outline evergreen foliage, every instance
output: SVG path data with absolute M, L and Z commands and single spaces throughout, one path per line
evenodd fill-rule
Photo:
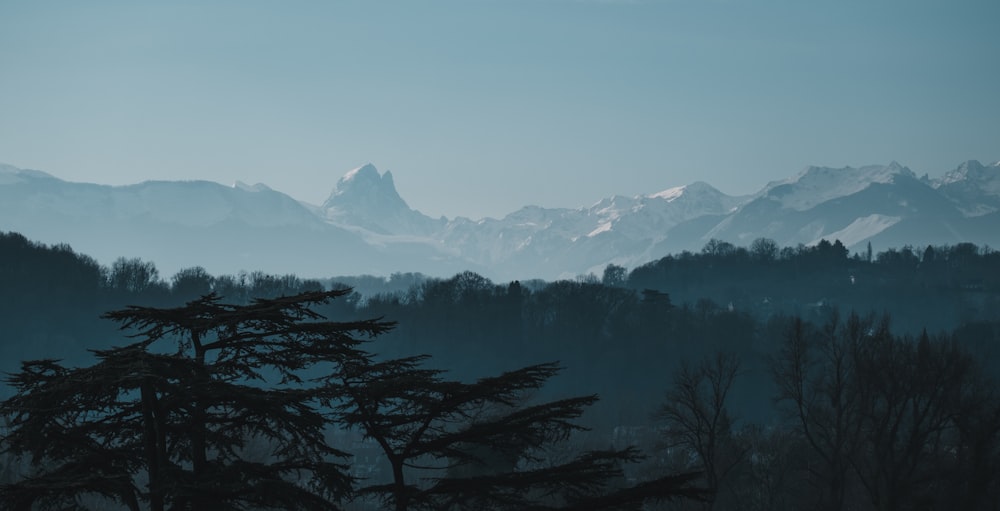
M 0 482 L 11 483 L 26 475 L 38 478 L 7 489 L 11 498 L 51 500 L 76 491 L 86 503 L 101 496 L 146 507 L 150 495 L 143 452 L 152 445 L 151 459 L 170 459 L 166 469 L 190 472 L 177 480 L 193 489 L 178 502 L 188 506 L 194 493 L 191 425 L 200 423 L 190 395 L 223 396 L 223 384 L 247 394 L 236 405 L 300 401 L 323 411 L 317 420 L 369 436 L 362 449 L 383 459 L 362 466 L 392 472 L 389 453 L 401 460 L 406 446 L 451 445 L 449 453 L 420 446 L 421 456 L 405 458 L 399 488 L 391 477 L 357 481 L 336 495 L 357 494 L 352 510 L 370 499 L 397 505 L 393 495 L 405 495 L 407 508 L 509 506 L 575 509 L 656 491 L 664 474 L 701 470 L 701 479 L 675 479 L 717 489 L 710 504 L 683 499 L 647 509 L 994 509 L 1000 495 L 1000 252 L 973 245 L 907 247 L 849 255 L 837 241 L 782 249 L 764 238 L 745 248 L 714 241 L 702 252 L 671 255 L 630 271 L 611 265 L 603 275 L 549 283 L 531 280 L 499 284 L 469 271 L 444 280 L 413 275 L 358 278 L 376 294 L 349 292 L 344 285 L 255 272 L 215 276 L 195 266 L 164 282 L 141 260 L 124 260 L 106 268 L 64 246 L 47 247 L 15 234 L 0 234 L 0 361 L 34 359 L 13 376 L 49 401 L 33 405 L 68 424 L 77 419 L 90 421 L 84 429 L 29 424 L 53 439 L 21 442 L 50 460 L 29 468 L 30 455 L 0 467 Z M 212 366 L 227 350 L 206 351 L 204 366 L 196 364 L 190 333 L 203 318 L 163 328 L 161 340 L 137 347 L 152 324 L 130 326 L 141 335 L 123 348 L 111 347 L 115 324 L 96 320 L 102 310 L 117 310 L 158 322 L 207 291 L 226 296 L 236 308 L 252 306 L 254 296 L 269 298 L 321 291 L 325 286 L 340 290 L 334 301 L 313 303 L 309 309 L 347 325 L 360 316 L 398 319 L 398 327 L 380 332 L 376 357 L 361 343 L 344 342 L 330 361 L 289 371 L 298 381 L 265 364 L 288 361 L 261 348 L 256 380 Z M 577 403 L 589 413 L 566 422 L 593 428 L 537 449 L 524 442 L 446 442 L 520 410 L 580 393 L 600 393 L 602 400 Z M 561 360 L 565 370 L 552 366 L 534 390 L 525 388 L 505 402 L 454 398 L 476 394 L 483 374 L 512 375 L 538 360 Z M 590 473 L 609 475 L 601 495 L 576 500 L 570 486 L 544 486 L 544 474 L 559 474 L 587 450 L 605 454 Z M 248 461 L 273 463 L 272 444 L 259 434 L 232 449 Z M 143 443 L 144 423 L 156 424 L 156 402 L 173 414 L 160 430 L 176 441 Z M 127 427 L 87 444 L 72 435 L 100 433 L 111 416 L 130 418 Z M 418 435 L 416 414 L 406 423 L 387 406 L 422 414 L 436 425 Z M 335 466 L 349 464 L 330 443 L 331 486 L 347 474 Z M 373 427 L 357 421 L 361 404 L 380 402 Z M 151 419 L 143 423 L 143 375 L 149 376 L 156 401 L 146 402 Z M 714 361 L 720 351 L 739 365 L 731 381 Z M 711 427 L 682 428 L 696 416 L 720 418 Z M 108 395 L 75 401 L 63 399 L 73 389 Z M 302 483 L 309 474 L 303 471 L 267 476 Z M 680 411 L 672 420 L 650 414 L 660 405 Z M 876 311 L 873 316 L 836 316 L 837 310 Z M 199 370 L 222 383 L 197 384 L 193 377 Z M 653 456 L 636 460 L 627 446 L 638 445 Z M 231 455 L 218 465 L 250 467 Z M 374 436 L 396 439 L 386 451 Z M 344 377 L 358 392 L 357 400 L 347 395 Z M 128 303 L 145 303 L 149 308 L 121 309 Z M 218 333 L 199 337 L 208 346 Z M 264 507 L 248 501 L 232 505 Z
M 347 292 L 310 292 L 287 298 L 259 299 L 248 305 L 225 304 L 212 294 L 177 308 L 131 307 L 105 315 L 132 330 L 137 341 L 124 347 L 95 351 L 99 363 L 83 368 L 67 368 L 51 360 L 24 362 L 21 372 L 9 378 L 18 393 L 0 405 L 0 411 L 11 420 L 3 445 L 6 452 L 29 457 L 39 471 L 21 481 L 0 487 L 0 508 L 29 509 L 32 505 L 72 507 L 79 495 L 98 494 L 135 510 L 143 502 L 152 510 L 175 509 L 210 510 L 258 507 L 329 510 L 350 491 L 351 483 L 341 459 L 347 455 L 327 445 L 324 416 L 317 406 L 318 385 L 304 385 L 303 372 L 332 364 L 358 342 L 355 336 L 380 334 L 393 325 L 381 321 L 327 322 L 310 308 Z M 254 439 L 267 450 L 261 460 L 252 460 L 247 450 Z
M 649 500 L 685 498 L 705 499 L 710 493 L 690 486 L 697 474 L 672 475 L 649 481 L 638 487 L 621 489 L 609 485 L 622 477 L 621 465 L 641 459 L 635 449 L 587 451 L 564 463 L 552 463 L 546 452 L 556 443 L 567 440 L 573 432 L 583 430 L 575 421 L 598 397 L 584 396 L 527 405 L 523 399 L 544 385 L 560 368 L 552 363 L 531 366 L 468 383 L 444 379 L 442 371 L 421 368 L 423 356 L 379 362 L 359 352 L 357 358 L 344 364 L 344 370 L 330 378 L 330 406 L 336 410 L 337 422 L 358 429 L 380 446 L 391 468 L 391 481 L 360 487 L 360 495 L 377 495 L 390 509 L 494 509 L 631 509 Z M 423 476 L 417 481 L 411 471 L 422 467 Z
M 335 510 L 354 496 L 380 495 L 397 510 L 462 508 L 499 509 L 632 509 L 651 499 L 706 498 L 707 492 L 691 486 L 694 474 L 668 476 L 627 489 L 609 486 L 623 476 L 620 464 L 640 459 L 635 449 L 584 452 L 566 464 L 545 463 L 545 448 L 584 428 L 574 422 L 597 396 L 586 396 L 530 405 L 520 402 L 558 372 L 557 364 L 540 364 L 469 383 L 445 380 L 441 371 L 421 368 L 426 357 L 381 360 L 361 348 L 361 336 L 373 337 L 392 329 L 393 323 L 377 320 L 333 322 L 312 309 L 351 292 L 343 288 L 229 305 L 213 293 L 175 308 L 131 307 L 105 314 L 138 340 L 126 346 L 94 351 L 98 363 L 71 369 L 53 360 L 28 361 L 8 380 L 17 393 L 0 405 L 10 427 L 1 444 L 6 454 L 28 458 L 36 472 L 0 487 L 0 509 L 78 508 L 81 496 L 98 496 L 134 511 L 254 509 Z M 330 427 L 356 428 L 380 445 L 393 473 L 390 483 L 354 481 L 344 461 L 350 455 L 328 444 Z M 409 470 L 427 460 L 432 468 L 453 474 L 428 481 L 406 479 Z M 456 476 L 453 468 L 469 464 L 490 469 Z

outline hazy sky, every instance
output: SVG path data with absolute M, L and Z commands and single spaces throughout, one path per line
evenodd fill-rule
M 0 1 L 0 162 L 47 171 L 63 179 L 115 184 L 161 179 L 263 182 L 298 199 L 320 204 L 344 172 L 368 162 L 393 173 L 399 193 L 415 208 L 431 215 L 501 216 L 525 204 L 579 207 L 613 194 L 635 195 L 704 179 L 730 194 L 754 192 L 768 181 L 793 175 L 807 165 L 852 166 L 896 160 L 921 174 L 939 175 L 967 159 L 1000 160 L 1000 5 L 998 1 L 841 0 L 836 2 L 687 0 L 246 1 Z

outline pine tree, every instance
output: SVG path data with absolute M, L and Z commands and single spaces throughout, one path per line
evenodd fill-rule
M 0 404 L 9 426 L 2 450 L 30 461 L 35 472 L 13 483 L 0 486 L 0 510 L 26 511 L 37 508 L 80 509 L 79 498 L 102 498 L 136 511 L 258 509 L 334 510 L 353 495 L 379 495 L 396 509 L 634 509 L 650 499 L 706 498 L 707 492 L 690 486 L 697 474 L 670 476 L 622 488 L 622 464 L 640 459 L 634 449 L 583 452 L 569 461 L 552 462 L 546 450 L 584 428 L 574 423 L 597 396 L 583 396 L 536 404 L 524 401 L 559 371 L 557 364 L 540 364 L 467 383 L 444 379 L 442 371 L 423 368 L 427 356 L 382 360 L 363 349 L 363 342 L 394 327 L 386 321 L 330 322 L 312 309 L 350 291 L 339 290 L 252 301 L 249 305 L 228 304 L 211 294 L 176 308 L 131 307 L 104 315 L 134 333 L 131 345 L 93 352 L 98 362 L 88 367 L 68 368 L 53 360 L 28 361 L 9 380 L 17 394 Z M 333 427 L 357 428 L 379 444 L 394 473 L 390 482 L 356 481 L 348 475 L 347 454 L 329 445 L 326 437 Z M 412 470 L 424 463 L 442 476 L 414 479 Z
M 359 342 L 356 337 L 386 332 L 393 324 L 379 321 L 329 322 L 311 309 L 347 291 L 309 293 L 239 305 L 225 304 L 212 294 L 175 309 L 132 307 L 105 315 L 130 330 L 137 341 L 124 347 L 94 352 L 99 362 L 89 367 L 67 368 L 52 360 L 25 362 L 21 371 L 9 378 L 17 394 L 0 405 L 10 424 L 3 448 L 11 454 L 28 457 L 37 471 L 21 481 L 0 487 L 0 509 L 27 510 L 36 505 L 73 508 L 81 495 L 98 495 L 137 511 L 142 504 L 152 510 L 175 509 L 208 510 L 258 508 L 329 510 L 352 489 L 342 459 L 347 455 L 329 446 L 325 438 L 327 422 L 317 406 L 319 386 L 308 383 L 306 371 L 327 371 Z M 252 444 L 265 452 L 248 452 Z
M 585 510 L 594 509 L 634 509 L 649 500 L 683 498 L 706 499 L 709 493 L 690 485 L 700 474 L 671 475 L 630 488 L 617 488 L 614 483 L 622 479 L 622 465 L 642 458 L 634 449 L 583 452 L 568 462 L 552 463 L 547 450 L 584 428 L 574 422 L 598 397 L 584 396 L 527 405 L 525 398 L 539 389 L 561 370 L 556 362 L 536 365 L 467 383 L 445 379 L 443 371 L 421 367 L 427 356 L 381 361 L 359 350 L 357 358 L 343 365 L 342 370 L 329 378 L 329 406 L 336 411 L 336 421 L 360 431 L 379 445 L 391 470 L 391 481 L 370 484 L 359 489 L 359 494 L 378 496 L 388 508 L 398 511 L 421 509 L 540 509 Z

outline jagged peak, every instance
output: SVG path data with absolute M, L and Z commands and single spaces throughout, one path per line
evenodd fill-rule
M 375 166 L 369 163 L 348 172 L 339 180 L 335 189 L 320 208 L 328 221 L 339 224 L 355 226 L 378 235 L 413 234 L 424 236 L 443 224 L 447 219 L 435 220 L 409 207 L 396 190 L 393 175 L 390 171 L 379 173 Z
M 361 179 L 370 180 L 379 180 L 381 177 L 376 167 L 370 163 L 366 163 L 366 164 L 351 170 L 344 174 L 338 181 L 338 186 L 343 183 L 347 183 Z
M 983 166 L 978 160 L 968 160 L 963 162 L 951 172 L 974 172 L 986 169 L 987 167 Z
M 387 171 L 381 174 L 373 164 L 369 163 L 345 173 L 337 183 L 335 188 L 323 205 L 324 208 L 347 208 L 357 210 L 379 209 L 383 208 L 400 209 L 408 210 L 409 208 L 396 190 L 391 172 Z
M 940 184 L 945 185 L 962 181 L 976 181 L 993 179 L 995 176 L 995 170 L 1000 164 L 999 162 L 988 167 L 983 165 L 977 160 L 967 160 L 954 169 L 946 173 L 940 180 Z
M 395 188 L 393 177 L 390 171 L 380 173 L 373 164 L 369 163 L 360 167 L 353 169 L 340 178 L 331 197 L 336 195 L 360 193 L 377 193 L 399 198 Z

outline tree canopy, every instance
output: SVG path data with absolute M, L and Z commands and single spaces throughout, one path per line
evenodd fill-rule
M 313 308 L 351 292 L 342 288 L 230 305 L 212 293 L 175 308 L 130 307 L 105 314 L 131 333 L 131 344 L 95 352 L 96 364 L 71 369 L 54 360 L 28 361 L 8 380 L 17 393 L 0 405 L 10 424 L 2 446 L 7 453 L 28 458 L 35 471 L 0 487 L 0 509 L 27 510 L 36 506 L 79 509 L 81 497 L 102 498 L 133 510 L 286 509 L 333 510 L 357 496 L 377 495 L 398 510 L 463 508 L 520 509 L 631 509 L 650 499 L 705 498 L 708 493 L 691 485 L 697 474 L 666 475 L 629 488 L 619 484 L 622 464 L 641 457 L 633 448 L 581 452 L 568 462 L 549 462 L 545 449 L 584 428 L 573 422 L 598 398 L 589 395 L 533 404 L 526 400 L 560 370 L 556 363 L 534 365 L 468 383 L 445 379 L 442 371 L 423 368 L 425 356 L 383 360 L 365 349 L 367 340 L 391 329 L 395 324 L 377 319 L 342 322 L 329 321 Z M 330 431 L 353 428 L 378 444 L 393 473 L 389 481 L 360 481 L 349 475 L 349 454 L 329 442 Z
M 3 446 L 9 452 L 28 456 L 39 471 L 21 481 L 0 487 L 0 507 L 28 510 L 33 503 L 71 507 L 84 494 L 97 494 L 136 510 L 142 502 L 152 509 L 243 509 L 251 506 L 326 510 L 349 493 L 352 484 L 344 469 L 345 454 L 325 442 L 325 420 L 316 403 L 319 386 L 307 384 L 303 372 L 329 367 L 365 335 L 377 335 L 393 325 L 383 321 L 327 322 L 310 307 L 343 295 L 345 291 L 303 293 L 293 297 L 255 300 L 249 305 L 226 304 L 212 294 L 176 308 L 131 307 L 105 315 L 133 332 L 133 344 L 95 352 L 98 362 L 90 367 L 66 368 L 53 360 L 29 361 L 9 381 L 18 393 L 0 406 L 11 423 Z M 266 453 L 249 453 L 251 442 Z

